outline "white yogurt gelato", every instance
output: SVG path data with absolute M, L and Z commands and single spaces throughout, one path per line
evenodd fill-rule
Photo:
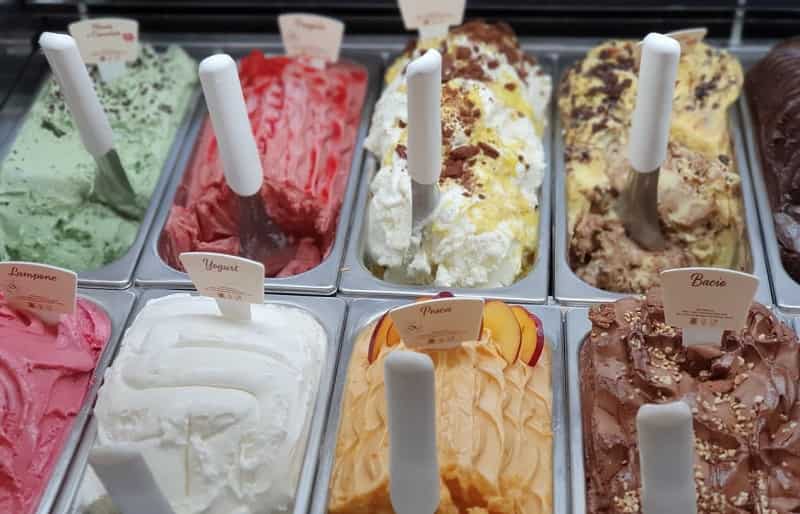
M 310 422 L 328 342 L 324 329 L 310 314 L 294 307 L 272 304 L 252 306 L 252 321 L 232 321 L 221 316 L 213 298 L 176 294 L 148 302 L 127 331 L 121 349 L 100 390 L 95 412 L 98 422 L 98 446 L 125 444 L 139 448 L 176 514 L 262 514 L 287 511 L 291 507 L 305 450 Z

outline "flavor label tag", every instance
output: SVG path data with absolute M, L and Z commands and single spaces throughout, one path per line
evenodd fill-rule
M 240 257 L 208 252 L 187 252 L 180 255 L 180 259 L 189 276 L 200 294 L 220 300 L 245 304 L 261 304 L 264 300 L 264 264 Z
M 667 33 L 665 35 L 674 39 L 680 43 L 682 53 L 686 52 L 688 47 L 702 41 L 707 34 L 708 30 L 706 27 L 697 27 L 695 28 L 689 28 Z
M 707 34 L 708 30 L 706 27 L 698 27 L 694 28 L 688 28 L 663 34 L 678 41 L 681 48 L 681 54 L 688 53 L 689 47 L 702 41 Z M 642 43 L 641 40 L 636 46 L 635 50 L 636 56 L 636 61 L 640 63 Z
M 9 303 L 20 308 L 36 313 L 44 320 L 48 322 L 57 322 L 60 314 L 73 314 L 76 308 L 77 286 L 77 273 L 68 270 L 43 264 L 12 262 L 0 262 L 0 287 Z
M 421 38 L 441 36 L 445 35 L 449 26 L 461 24 L 463 20 L 466 0 L 397 0 L 406 30 L 419 29 Z
M 306 56 L 326 62 L 338 62 L 344 31 L 344 23 L 333 18 L 309 14 L 294 13 L 279 15 L 278 20 L 279 28 L 286 54 L 290 56 Z
M 683 268 L 664 271 L 661 276 L 666 323 L 684 329 L 684 344 L 691 345 L 696 344 L 719 343 L 724 330 L 739 330 L 745 326 L 747 315 L 759 283 L 759 278 L 742 272 L 713 268 Z
M 70 35 L 75 39 L 84 62 L 88 64 L 103 64 L 115 62 L 132 62 L 138 58 L 139 48 L 138 22 L 134 20 L 118 18 L 97 18 L 71 23 L 68 28 Z
M 409 348 L 428 349 L 444 349 L 457 346 L 466 341 L 473 341 L 479 338 L 481 329 L 484 303 L 482 299 L 464 298 L 444 298 L 415 303 L 396 308 L 389 313 L 401 338 Z

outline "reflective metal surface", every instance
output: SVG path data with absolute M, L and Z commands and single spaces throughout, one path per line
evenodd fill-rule
M 145 215 L 136 203 L 136 196 L 116 150 L 112 149 L 95 160 L 97 164 L 98 172 L 95 176 L 94 192 L 98 199 L 116 211 L 124 217 L 135 220 Z

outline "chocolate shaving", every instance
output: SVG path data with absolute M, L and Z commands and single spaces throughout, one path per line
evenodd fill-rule
M 51 132 L 55 137 L 59 138 L 65 135 L 67 133 L 54 125 L 50 120 L 44 119 L 41 124 L 42 128 Z
M 480 147 L 473 145 L 464 145 L 450 151 L 449 158 L 455 160 L 465 160 L 475 156 L 480 152 Z
M 485 155 L 486 154 L 489 158 L 495 159 L 499 156 L 499 152 L 492 146 L 488 144 L 483 142 L 479 142 L 478 145 Z
M 462 60 L 466 60 L 470 58 L 471 53 L 470 48 L 462 46 L 460 46 L 456 48 L 455 53 L 456 59 Z
M 715 90 L 715 86 L 714 82 L 704 82 L 695 87 L 694 95 L 697 100 L 702 102 L 705 97 Z
M 445 164 L 444 168 L 442 172 L 442 178 L 448 178 L 457 179 L 461 177 L 464 173 L 464 160 L 447 160 Z

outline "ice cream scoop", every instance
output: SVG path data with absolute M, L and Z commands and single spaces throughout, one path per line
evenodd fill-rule
M 409 173 L 411 177 L 412 209 L 412 228 L 417 229 L 429 219 L 439 202 L 439 193 L 438 184 L 441 171 L 442 151 L 441 116 L 441 56 L 438 51 L 431 49 L 408 65 L 407 72 L 408 96 L 408 148 L 407 152 Z
M 689 406 L 682 401 L 663 404 L 646 404 L 640 407 L 636 417 L 642 480 L 642 510 L 644 514 L 697 514 L 697 508 L 694 478 L 694 439 L 692 413 Z
M 97 165 L 94 184 L 94 195 L 101 201 L 125 217 L 138 220 L 143 216 L 144 210 L 136 201 L 135 193 L 113 144 L 113 135 L 110 123 L 99 101 L 86 68 L 74 39 L 69 35 L 46 32 L 41 35 L 39 42 L 58 83 L 78 129 L 84 146 L 94 158 Z
M 653 251 L 664 249 L 666 243 L 660 224 L 658 212 L 658 188 L 659 170 L 666 157 L 675 84 L 680 56 L 680 44 L 674 39 L 658 33 L 651 33 L 644 40 L 643 44 L 636 101 L 632 119 L 628 154 L 631 166 L 628 183 L 622 192 L 618 206 L 619 214 L 630 237 L 646 249 Z
M 230 188 L 239 198 L 240 255 L 264 264 L 267 276 L 274 276 L 289 263 L 295 254 L 294 245 L 267 213 L 260 193 L 263 177 L 260 158 L 247 113 L 236 64 L 228 54 L 217 54 L 203 60 L 199 67 L 199 74 L 211 121 L 217 140 L 225 178 Z
M 440 501 L 439 472 L 436 439 L 436 416 L 434 366 L 430 356 L 412 351 L 394 351 L 386 359 L 384 365 L 385 371 L 386 395 L 390 444 L 390 495 L 393 508 L 399 514 L 432 514 L 437 510 Z

